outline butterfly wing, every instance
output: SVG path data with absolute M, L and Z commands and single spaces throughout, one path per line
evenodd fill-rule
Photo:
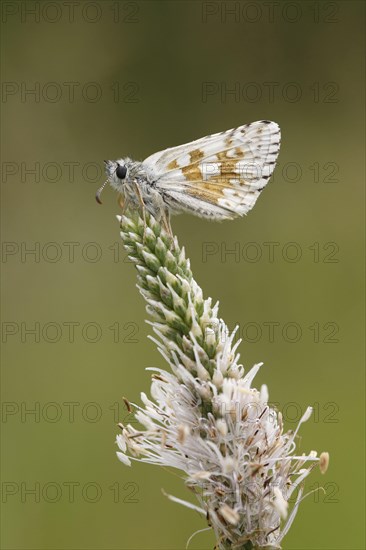
M 153 154 L 142 163 L 150 180 L 163 195 L 165 201 L 174 211 L 187 211 L 207 218 L 229 219 L 246 214 L 254 205 L 260 193 L 267 183 L 275 167 L 280 145 L 280 129 L 276 123 L 268 121 L 259 121 L 223 132 L 207 136 L 189 143 Z

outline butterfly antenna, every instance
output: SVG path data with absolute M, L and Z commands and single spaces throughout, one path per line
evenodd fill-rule
M 109 179 L 108 178 L 98 190 L 97 189 L 96 195 L 95 197 L 98 204 L 102 204 L 101 198 L 100 197 L 103 190 L 106 185 L 109 181 Z

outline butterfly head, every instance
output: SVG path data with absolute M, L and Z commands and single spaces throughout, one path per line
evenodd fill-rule
M 104 183 L 98 190 L 96 194 L 96 198 L 97 202 L 101 204 L 100 196 L 106 184 L 109 183 L 113 188 L 121 193 L 124 184 L 128 178 L 129 170 L 128 166 L 130 159 L 120 159 L 115 161 L 109 160 L 105 160 L 105 168 L 107 179 Z
M 105 169 L 108 180 L 112 187 L 117 190 L 121 190 L 121 186 L 123 186 L 125 182 L 128 178 L 129 170 L 129 163 L 130 159 L 121 159 L 114 161 L 109 160 L 105 161 Z

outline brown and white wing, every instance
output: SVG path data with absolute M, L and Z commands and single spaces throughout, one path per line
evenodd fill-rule
M 162 192 L 165 201 L 174 211 L 187 211 L 200 216 L 219 219 L 229 219 L 246 214 L 254 205 L 259 195 L 268 182 L 274 170 L 280 147 L 280 128 L 274 121 L 259 121 L 223 132 L 211 135 L 177 147 L 170 148 L 154 154 L 143 161 L 143 165 L 158 190 Z

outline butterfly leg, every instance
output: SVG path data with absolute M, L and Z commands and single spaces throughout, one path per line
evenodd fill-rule
M 123 214 L 127 211 L 130 201 L 127 197 L 126 199 L 123 206 L 122 210 L 122 214 Z
M 125 214 L 126 211 L 129 205 L 130 201 L 129 197 L 124 196 L 126 195 L 120 194 L 118 198 L 118 204 L 120 207 L 122 211 L 122 215 Z
M 162 213 L 162 221 L 165 229 L 173 241 L 174 239 L 174 237 L 173 232 L 171 227 L 170 218 L 170 213 L 169 209 L 165 208 Z
M 143 220 L 144 224 L 143 241 L 144 243 L 145 241 L 147 224 L 146 223 L 146 207 L 142 196 L 141 191 L 137 183 L 135 182 L 134 181 L 134 185 L 138 199 L 139 202 L 141 207 Z

